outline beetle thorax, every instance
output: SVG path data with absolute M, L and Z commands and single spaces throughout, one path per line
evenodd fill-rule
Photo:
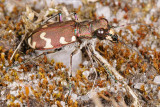
M 96 30 L 101 28 L 106 29 L 108 28 L 108 21 L 105 19 L 102 19 L 98 20 L 89 22 L 85 22 L 87 21 L 79 23 L 78 26 L 77 32 L 76 32 L 78 37 L 93 38 L 93 34 L 95 30 L 96 32 Z

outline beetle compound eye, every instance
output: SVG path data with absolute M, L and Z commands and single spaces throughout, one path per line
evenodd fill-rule
M 94 37 L 96 37 L 101 40 L 105 39 L 105 30 L 102 28 L 99 29 L 94 32 Z

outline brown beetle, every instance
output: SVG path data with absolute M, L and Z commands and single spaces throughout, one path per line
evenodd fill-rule
M 71 21 L 61 22 L 45 25 L 42 26 L 34 31 L 28 39 L 28 43 L 31 48 L 38 50 L 56 49 L 71 43 L 76 42 L 77 42 L 77 39 L 85 38 L 86 39 L 97 38 L 101 40 L 110 40 L 113 42 L 118 42 L 118 37 L 114 32 L 113 28 L 110 27 L 107 20 L 103 18 L 103 19 L 98 20 L 89 22 L 86 21 L 82 22 Z
M 60 22 L 55 23 L 51 24 L 45 24 L 40 27 L 34 31 L 33 32 L 27 39 L 27 41 L 30 47 L 36 50 L 42 50 L 57 49 L 67 45 L 71 43 L 78 42 L 82 41 L 80 40 L 83 39 L 87 39 L 97 38 L 100 40 L 109 40 L 113 42 L 118 42 L 118 36 L 114 33 L 114 29 L 108 23 L 107 19 L 105 19 L 103 18 L 95 21 L 91 21 L 77 22 L 73 20 L 64 22 L 61 21 L 61 14 L 54 15 L 56 16 L 59 15 Z M 70 72 L 72 76 L 72 57 L 77 51 L 77 49 L 76 49 L 71 53 L 70 58 Z M 42 54 L 51 53 L 49 52 L 45 52 Z M 56 51 L 51 52 L 52 53 Z M 50 17 L 49 19 L 51 19 Z

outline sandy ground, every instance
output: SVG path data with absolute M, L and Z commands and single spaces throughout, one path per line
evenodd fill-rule
M 0 3 L 0 77 L 0 107 L 12 106 L 44 107 L 61 107 L 70 106 L 77 107 L 75 106 L 94 107 L 96 106 L 101 107 L 112 107 L 110 106 L 119 107 L 136 106 L 143 107 L 160 107 L 160 26 L 159 28 L 160 20 L 160 0 L 134 0 L 132 1 L 124 0 L 69 0 L 66 2 L 62 0 L 57 0 L 53 1 L 47 0 L 1 0 Z M 73 15 L 68 15 L 71 13 L 76 12 L 78 17 L 78 22 L 96 20 L 102 18 L 106 18 L 111 26 L 114 26 L 119 39 L 119 43 L 114 43 L 108 40 L 104 41 L 96 40 L 90 40 L 96 43 L 94 49 L 109 63 L 110 67 L 106 66 L 103 66 L 93 58 L 93 66 L 84 47 L 81 51 L 73 57 L 73 61 L 74 75 L 69 79 L 69 63 L 71 50 L 69 50 L 68 45 L 61 50 L 47 57 L 46 55 L 35 58 L 40 53 L 32 49 L 23 41 L 16 52 L 16 49 L 26 34 L 25 40 L 31 33 L 34 29 L 38 28 L 39 24 L 53 14 L 57 14 L 58 12 L 62 12 L 63 21 L 74 20 Z M 115 70 L 123 79 L 119 80 L 113 71 Z M 54 24 L 58 19 L 54 19 L 49 21 Z M 131 90 L 131 91 L 126 90 L 127 85 Z M 15 52 L 14 56 L 12 58 L 13 52 Z M 133 90 L 134 94 L 130 94 Z M 138 103 L 134 103 L 137 99 Z

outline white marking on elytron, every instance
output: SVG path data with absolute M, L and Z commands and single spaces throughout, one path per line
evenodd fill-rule
M 70 42 L 66 42 L 64 37 L 61 37 L 59 42 L 62 44 L 68 44 Z M 72 42 L 76 41 L 76 37 L 74 36 L 72 36 L 71 42 Z
M 62 44 L 67 44 L 69 42 L 66 42 L 64 37 L 61 37 L 59 42 Z
M 75 41 L 76 41 L 76 37 L 74 36 L 72 36 L 72 42 Z
M 31 38 L 32 37 L 28 38 L 28 43 L 31 48 L 35 49 L 36 43 L 37 42 L 33 42 L 31 45 Z
M 44 37 L 46 34 L 46 32 L 43 32 L 40 34 L 40 38 L 46 41 L 46 44 L 44 48 L 53 48 L 53 46 L 51 44 L 51 39 L 49 38 Z

